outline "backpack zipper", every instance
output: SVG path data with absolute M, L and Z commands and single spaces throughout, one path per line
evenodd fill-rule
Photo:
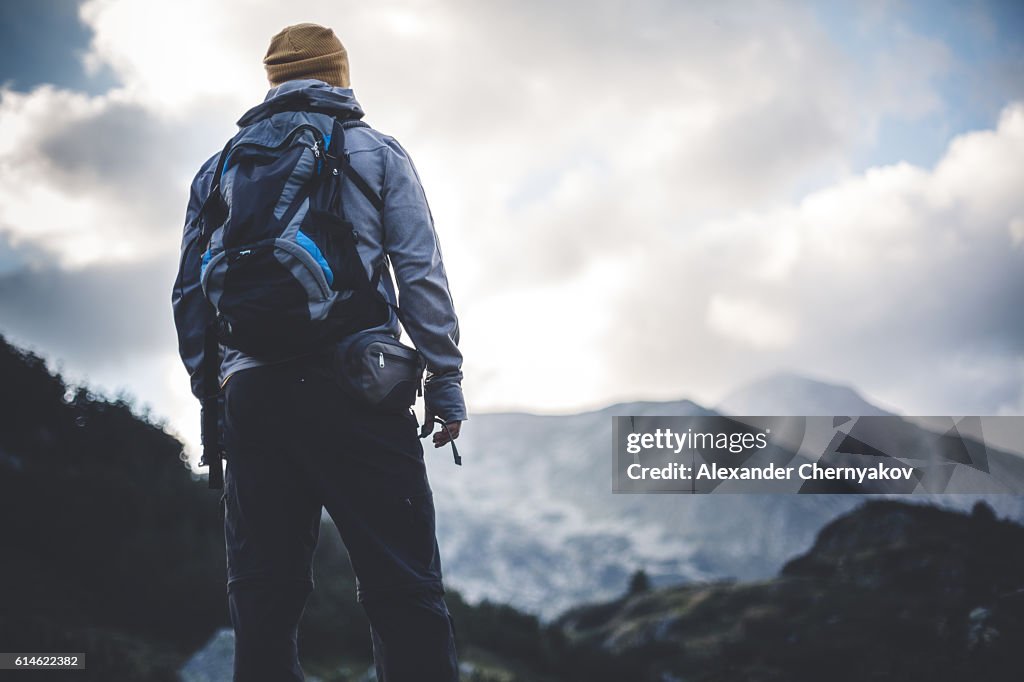
M 411 365 L 415 365 L 416 361 L 413 359 L 393 353 L 379 351 L 377 352 L 378 360 L 378 367 L 382 369 L 386 367 L 385 358 L 389 358 L 400 364 Z
M 240 142 L 232 147 L 225 162 L 225 169 L 229 164 L 232 156 L 237 149 L 242 148 L 249 148 L 267 152 L 275 152 L 292 145 L 294 139 L 307 130 L 312 131 L 315 139 L 313 145 L 308 147 L 313 153 L 315 158 L 319 160 L 322 155 L 322 145 L 324 141 L 323 133 L 315 126 L 308 124 L 302 124 L 294 129 L 282 142 L 275 146 L 271 146 L 253 142 Z

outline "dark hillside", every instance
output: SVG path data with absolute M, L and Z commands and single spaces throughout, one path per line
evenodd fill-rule
M 127 402 L 102 400 L 83 389 L 69 390 L 60 377 L 49 374 L 42 359 L 0 341 L 0 374 L 4 388 L 0 396 L 0 524 L 4 544 L 0 568 L 4 607 L 0 611 L 0 638 L 5 651 L 90 650 L 89 668 L 101 666 L 128 679 L 151 670 L 174 670 L 180 656 L 204 641 L 225 619 L 222 536 L 218 516 L 218 494 L 195 482 L 179 458 L 183 446 L 157 426 L 135 416 Z
M 967 680 L 1020 680 L 1024 663 L 1024 526 L 999 519 L 981 502 L 970 515 L 896 501 L 869 502 L 824 527 L 810 552 L 789 562 L 777 579 L 753 583 L 717 583 L 669 588 L 626 597 L 614 602 L 571 610 L 557 621 L 570 640 L 600 651 L 641 660 L 635 680 L 837 681 L 948 682 Z

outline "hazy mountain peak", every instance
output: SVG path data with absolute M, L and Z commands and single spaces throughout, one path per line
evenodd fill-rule
M 880 416 L 893 414 L 868 402 L 853 387 L 829 383 L 794 373 L 780 372 L 751 382 L 736 389 L 727 395 L 716 408 L 721 413 L 734 415 L 799 416 Z
M 615 416 L 704 416 L 714 414 L 714 412 L 688 399 L 668 401 L 634 401 L 614 404 L 599 411 L 599 413 Z

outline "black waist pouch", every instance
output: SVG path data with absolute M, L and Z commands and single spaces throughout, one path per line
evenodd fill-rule
M 390 335 L 382 332 L 359 332 L 346 338 L 335 347 L 332 360 L 332 374 L 347 392 L 364 405 L 385 412 L 400 412 L 408 410 L 422 393 L 423 377 L 426 362 L 418 351 L 403 344 Z

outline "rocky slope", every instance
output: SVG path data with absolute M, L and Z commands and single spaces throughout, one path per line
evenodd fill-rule
M 627 596 L 607 603 L 573 609 L 556 621 L 571 641 L 633 661 L 637 681 L 656 680 L 891 680 L 895 681 L 1018 680 L 1024 664 L 1024 526 L 997 518 L 982 502 L 969 514 L 892 501 L 870 502 L 826 525 L 809 551 L 787 563 L 778 576 L 768 580 L 742 583 L 724 582 L 674 587 Z

